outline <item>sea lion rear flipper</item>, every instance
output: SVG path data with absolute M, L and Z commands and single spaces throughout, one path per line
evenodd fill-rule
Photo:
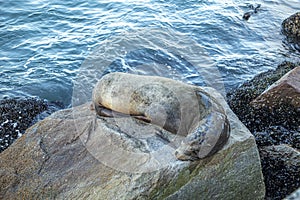
M 220 104 L 213 98 L 203 91 L 196 92 L 199 100 L 199 104 L 204 105 L 204 110 L 208 111 L 201 121 L 197 122 L 198 124 L 189 133 L 184 140 L 181 145 L 175 152 L 177 159 L 182 160 L 189 160 L 191 161 L 204 158 L 212 155 L 222 148 L 228 140 L 230 133 L 230 124 L 227 118 L 226 113 Z

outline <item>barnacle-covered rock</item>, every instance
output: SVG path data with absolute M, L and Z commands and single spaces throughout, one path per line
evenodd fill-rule
M 283 34 L 285 34 L 289 40 L 294 42 L 299 43 L 300 41 L 300 12 L 297 12 L 289 17 L 283 21 L 282 26 L 282 30 Z

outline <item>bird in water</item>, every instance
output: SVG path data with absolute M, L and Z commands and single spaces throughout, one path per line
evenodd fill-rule
M 261 4 L 258 4 L 255 8 L 252 4 L 250 7 L 252 10 L 247 12 L 243 15 L 243 19 L 246 20 L 248 20 L 251 16 L 253 14 L 258 12 L 258 10 L 261 6 Z

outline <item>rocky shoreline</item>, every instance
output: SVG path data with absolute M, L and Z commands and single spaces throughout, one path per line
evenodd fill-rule
M 38 123 L 29 129 L 30 126 L 54 112 L 63 108 L 61 105 L 34 98 L 9 98 L 0 100 L 0 155 L 7 159 L 14 153 L 12 147 L 5 151 L 4 150 L 23 134 L 28 127 L 29 136 L 25 139 L 31 146 L 26 147 L 24 138 L 14 147 L 17 151 L 31 162 L 23 161 L 17 154 L 13 157 L 25 166 L 12 166 L 0 160 L 0 165 L 4 166 L 0 171 L 0 198 L 2 189 L 6 191 L 4 197 L 12 197 L 12 191 L 16 188 L 23 194 L 28 194 L 28 197 L 36 197 L 34 187 L 46 192 L 47 197 L 56 197 L 60 196 L 59 190 L 62 189 L 64 195 L 72 197 L 68 190 L 72 193 L 83 192 L 78 195 L 85 195 L 86 190 L 75 185 L 73 189 L 68 186 L 77 181 L 79 183 L 86 178 L 91 180 L 84 183 L 88 186 L 98 187 L 97 182 L 91 174 L 84 174 L 81 168 L 88 169 L 95 173 L 99 173 L 99 164 L 78 141 L 79 135 L 72 135 L 75 131 L 67 131 L 76 120 L 69 110 L 60 111 L 54 114 L 53 119 L 46 119 L 44 123 Z M 238 88 L 227 93 L 227 103 L 240 120 L 250 131 L 254 137 L 259 151 L 266 190 L 265 199 L 282 199 L 293 193 L 290 199 L 299 197 L 300 179 L 300 110 L 297 100 L 299 96 L 299 88 L 295 88 L 296 103 L 286 100 L 280 101 L 276 100 L 276 104 L 269 104 L 268 98 L 273 98 L 276 93 L 261 97 L 269 92 L 268 88 L 275 88 L 281 84 L 286 84 L 284 77 L 293 70 L 298 70 L 300 63 L 284 62 L 274 70 L 270 70 L 256 76 L 251 80 L 246 82 Z M 194 186 L 187 183 L 191 180 L 197 182 L 191 175 L 205 180 L 204 171 L 209 177 L 212 172 L 204 166 L 214 166 L 214 171 L 219 177 L 215 179 L 211 178 L 216 182 L 209 182 L 211 187 L 217 182 L 223 180 L 217 168 L 225 166 L 220 159 L 223 155 L 235 160 L 237 164 L 248 159 L 236 156 L 242 147 L 238 146 L 221 152 L 221 157 L 206 161 L 202 163 L 182 165 L 174 161 L 171 162 L 183 173 L 161 171 L 160 174 L 154 174 L 159 182 L 162 175 L 167 177 L 172 181 L 167 183 L 162 182 L 154 183 L 169 187 L 162 193 L 155 187 L 151 194 L 155 197 L 161 197 L 173 193 L 173 198 L 184 194 L 189 190 Z M 299 18 L 300 14 L 296 13 L 283 22 L 283 31 L 289 42 L 294 42 L 297 48 L 299 38 L 300 22 Z M 56 174 L 57 169 L 66 173 L 60 175 L 66 177 L 66 183 L 55 182 L 53 178 Z M 120 176 L 131 183 L 126 174 L 119 174 L 101 165 L 101 169 L 109 175 L 116 173 L 115 176 Z M 245 138 L 248 146 L 244 147 L 255 158 L 255 150 L 251 145 L 251 138 Z M 83 108 L 76 108 L 78 113 L 93 118 L 85 105 Z M 246 163 L 245 169 L 253 170 L 258 184 L 259 178 L 258 168 L 250 168 L 251 163 Z M 35 186 L 28 185 L 27 176 L 35 176 L 39 182 L 34 182 Z M 134 174 L 135 180 L 144 181 L 140 189 L 148 189 L 147 182 Z M 63 161 L 64 165 L 56 166 L 66 154 L 71 159 Z M 82 178 L 77 180 L 70 171 L 75 170 Z M 40 174 L 47 176 L 50 171 L 53 177 L 49 176 L 47 180 L 41 180 Z M 66 134 L 56 135 L 56 131 L 65 128 Z M 135 197 L 142 197 L 138 194 L 144 194 L 145 190 L 139 190 Z M 80 154 L 73 156 L 68 155 L 79 150 Z M 57 126 L 54 130 L 50 130 L 48 126 L 53 125 Z M 263 188 L 252 188 L 259 191 L 261 196 Z M 111 177 L 114 182 L 120 184 L 119 180 Z M 20 174 L 27 175 L 25 179 L 20 178 Z M 119 194 L 119 188 L 115 186 L 115 192 Z M 48 139 L 54 136 L 59 138 L 55 140 Z M 18 174 L 13 170 L 20 168 Z M 58 152 L 61 153 L 60 157 L 54 154 Z M 86 118 L 77 118 L 85 122 Z M 83 129 L 88 123 L 82 123 Z M 47 142 L 56 144 L 47 146 Z M 44 166 L 46 162 L 50 162 L 49 166 Z M 233 173 L 239 173 L 238 168 Z M 69 165 L 70 170 L 64 166 Z M 174 184 L 180 189 L 174 188 Z M 151 180 L 152 175 L 147 177 Z M 24 188 L 18 187 L 23 184 Z M 45 187 L 38 184 L 43 183 Z M 123 192 L 129 191 L 125 188 Z M 41 134 L 48 134 L 47 137 Z M 184 172 L 185 176 L 181 177 Z M 109 182 L 105 184 L 113 184 Z M 218 167 L 215 167 L 216 162 Z
M 282 199 L 296 190 L 300 187 L 300 155 L 299 151 L 300 147 L 300 121 L 299 117 L 300 113 L 299 109 L 287 104 L 270 109 L 269 107 L 261 107 L 257 108 L 250 103 L 255 99 L 269 87 L 289 72 L 296 69 L 299 63 L 285 62 L 278 66 L 276 70 L 270 70 L 256 76 L 251 80 L 246 82 L 238 88 L 233 90 L 227 94 L 227 103 L 239 118 L 242 121 L 255 137 L 256 143 L 259 149 L 259 151 L 266 190 L 266 194 L 265 199 Z M 45 101 L 38 99 L 31 98 L 29 99 L 5 99 L 1 101 L 0 110 L 2 113 L 1 130 L 7 131 L 5 135 L 10 135 L 10 144 L 19 137 L 15 132 L 23 133 L 28 127 L 39 120 L 44 118 L 59 108 Z M 17 122 L 18 125 L 13 125 Z
M 286 37 L 283 39 L 283 43 L 284 43 L 289 47 L 291 51 L 300 51 L 300 12 L 297 12 L 289 17 L 283 21 L 282 26 L 282 34 Z
M 281 104 L 270 109 L 269 106 L 261 107 L 257 108 L 250 103 L 264 92 L 269 87 L 290 71 L 296 68 L 300 63 L 295 63 L 285 62 L 278 66 L 276 70 L 270 70 L 256 76 L 251 80 L 244 83 L 243 85 L 227 94 L 227 98 L 228 103 L 231 108 L 239 118 L 247 127 L 255 137 L 259 149 L 266 188 L 266 199 L 282 199 L 300 187 L 300 156 L 299 152 L 300 148 L 300 117 L 300 112 L 299 108 L 288 104 Z
M 7 98 L 0 100 L 0 153 L 10 146 L 13 142 L 24 134 L 27 128 L 28 128 L 35 123 L 43 119 L 48 116 L 52 113 L 58 110 L 63 108 L 63 105 L 56 102 L 51 102 L 51 103 L 41 99 L 32 97 L 26 98 L 22 98 Z
M 230 136 L 225 146 L 212 156 L 194 161 L 183 161 L 176 159 L 175 151 L 181 143 L 182 136 L 172 134 L 161 127 L 130 117 L 96 117 L 96 113 L 90 103 L 59 111 L 30 127 L 22 137 L 0 154 L 0 199 L 200 199 L 252 199 L 263 199 L 265 195 L 265 190 L 259 156 L 254 137 L 230 109 L 223 97 L 215 90 L 211 88 L 200 88 L 211 96 L 224 110 L 230 124 Z
M 227 94 L 227 101 L 233 111 L 247 127 L 255 137 L 260 154 L 266 189 L 266 195 L 265 199 L 281 199 L 286 197 L 288 199 L 297 199 L 300 195 L 300 127 L 300 74 L 299 63 L 284 62 L 275 69 L 260 74 L 256 76 L 251 80 L 244 83 L 243 85 Z M 283 42 L 287 42 L 294 49 L 300 51 L 300 11 L 285 19 L 282 24 L 282 32 L 285 37 Z M 290 197 L 286 196 L 293 193 Z

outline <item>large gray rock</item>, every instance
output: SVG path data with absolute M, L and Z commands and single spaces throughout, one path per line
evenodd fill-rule
M 238 119 L 229 108 L 223 98 L 214 89 L 206 88 L 205 90 L 219 101 L 226 111 L 231 127 L 230 137 L 226 145 L 222 149 L 212 156 L 195 162 L 177 160 L 174 155 L 174 147 L 181 138 L 173 135 L 157 126 L 138 121 L 132 118 L 96 118 L 95 111 L 91 110 L 89 103 L 70 109 L 59 111 L 28 129 L 27 133 L 6 150 L 0 154 L 0 199 L 120 199 L 264 199 L 265 190 L 258 151 L 253 137 L 248 130 Z

